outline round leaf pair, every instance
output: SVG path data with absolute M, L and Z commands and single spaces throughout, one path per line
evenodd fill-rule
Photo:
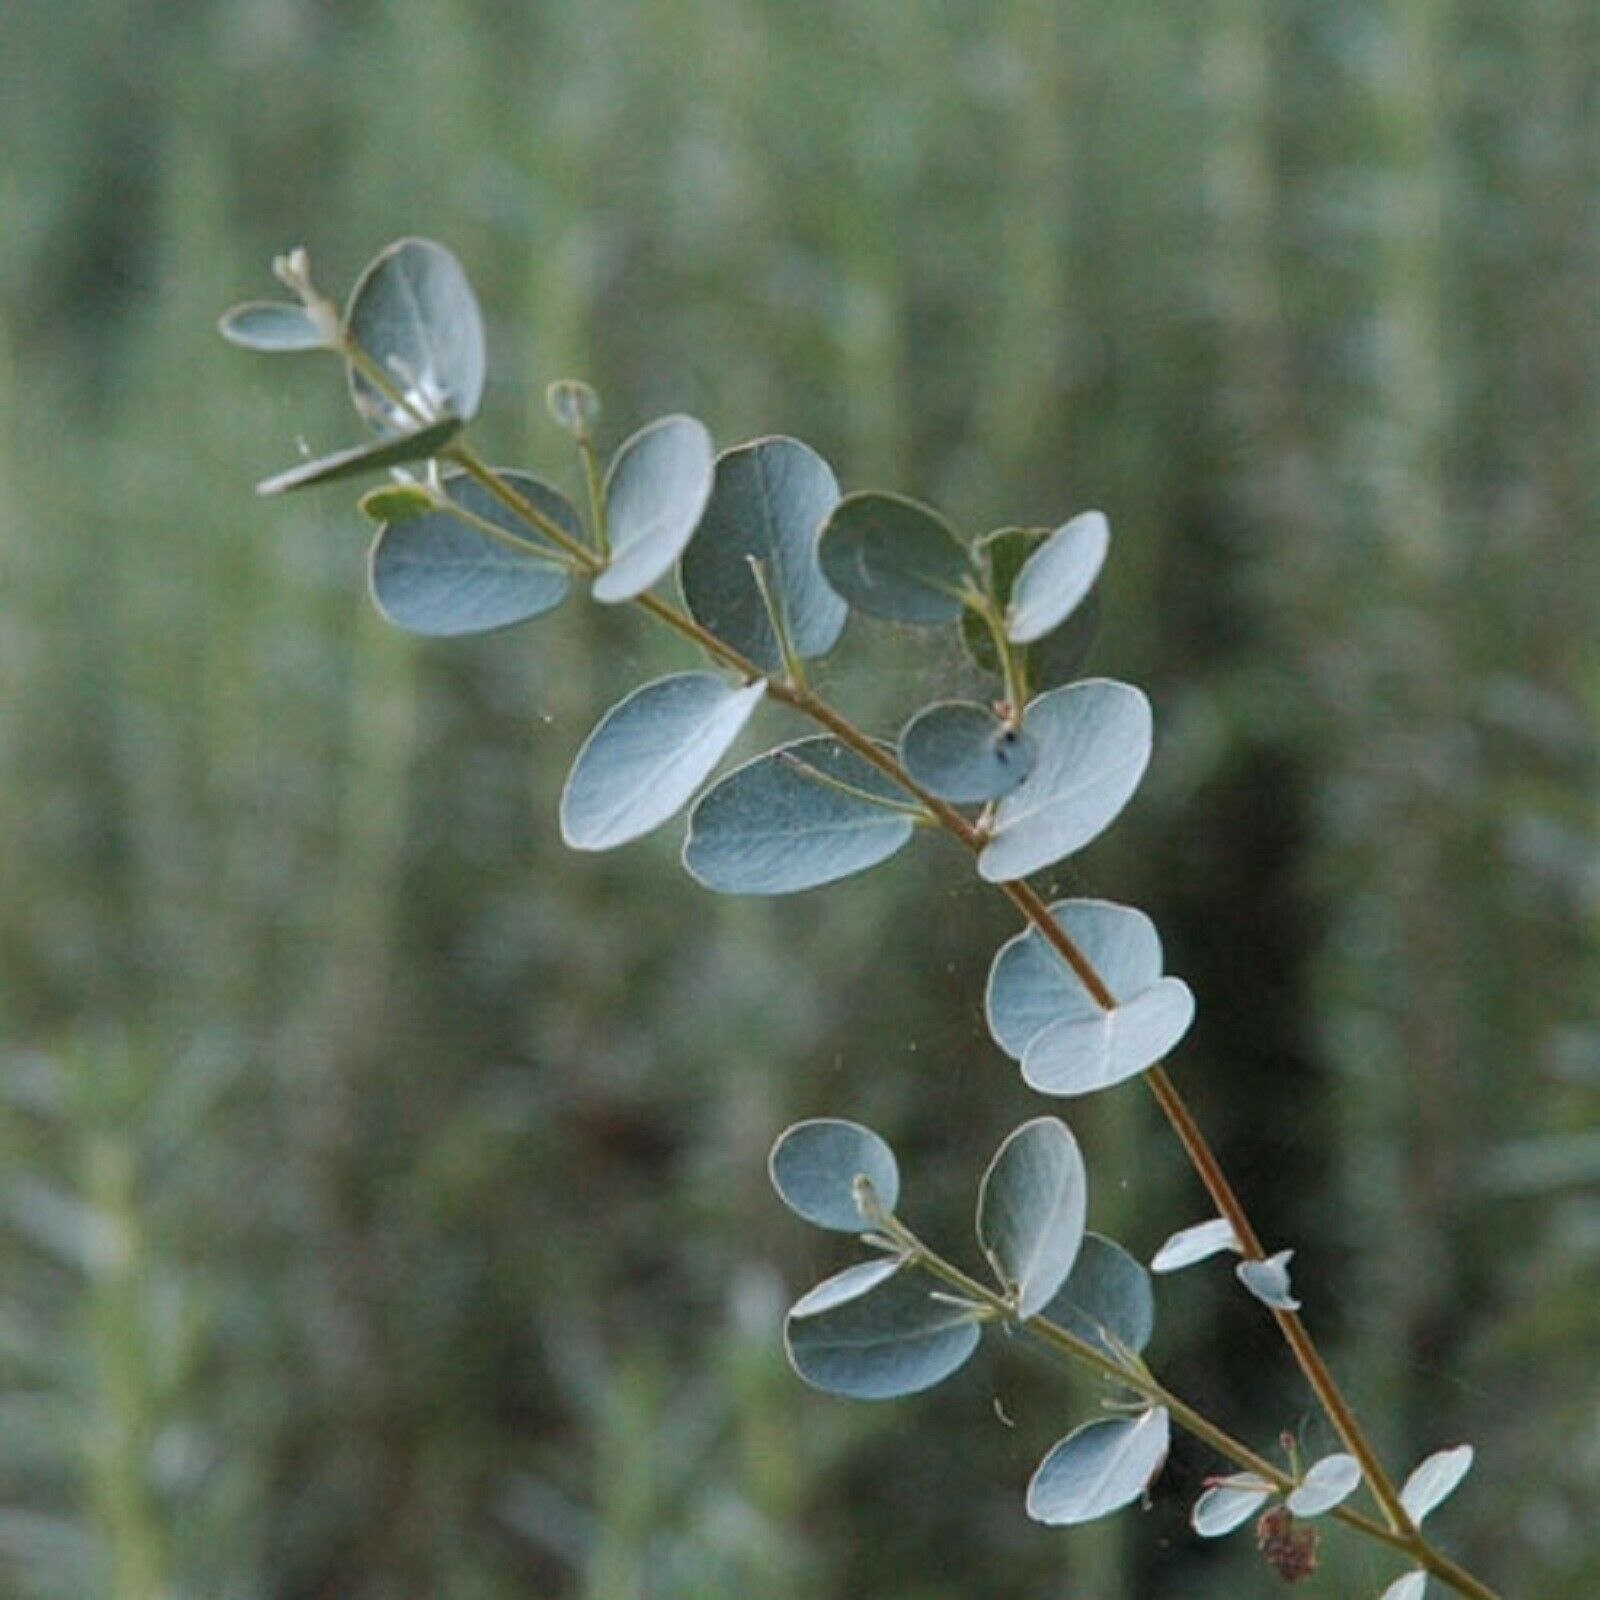
M 1089 1016 L 1071 1017 L 1048 1025 L 1028 1045 L 1020 1062 L 1024 1081 L 1045 1095 L 1076 1096 L 1109 1088 L 1133 1078 L 1158 1062 L 1180 1041 L 1192 1022 L 1195 1008 L 1192 993 L 1180 979 L 1164 976 L 1128 1001 Z
M 1019 1062 L 1034 1039 L 1049 1025 L 1073 1019 L 1100 1017 L 1102 1009 L 1073 971 L 1034 927 L 1003 944 L 992 963 L 986 991 L 986 1014 L 992 1037 L 1008 1055 Z M 1059 901 L 1050 907 L 1050 915 L 1078 948 L 1114 998 L 1129 998 L 1150 987 L 1162 974 L 1162 947 L 1153 922 L 1141 911 L 1102 900 L 1078 899 Z

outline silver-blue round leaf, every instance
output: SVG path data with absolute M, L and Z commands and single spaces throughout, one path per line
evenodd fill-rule
M 769 1172 L 774 1188 L 787 1206 L 803 1219 L 825 1229 L 857 1234 L 870 1230 L 876 1223 L 859 1208 L 857 1180 L 865 1179 L 882 1211 L 892 1214 L 899 1196 L 899 1173 L 893 1150 L 878 1134 L 859 1124 L 841 1119 L 822 1118 L 803 1121 L 787 1129 L 776 1142 L 769 1158 Z
M 563 841 L 580 850 L 607 850 L 641 837 L 666 822 L 691 799 L 741 733 L 765 694 L 765 680 L 737 686 L 712 673 L 694 672 L 674 675 L 642 686 L 609 711 L 581 748 L 562 793 L 559 816 Z

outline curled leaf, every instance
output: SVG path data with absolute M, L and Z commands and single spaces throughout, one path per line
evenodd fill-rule
M 1244 1260 L 1237 1264 L 1235 1271 L 1239 1280 L 1253 1296 L 1272 1309 L 1285 1312 L 1294 1312 L 1300 1310 L 1301 1302 L 1292 1296 L 1288 1264 L 1294 1253 L 1292 1250 L 1283 1250 L 1263 1260 Z
M 1239 1251 L 1240 1245 L 1232 1226 L 1226 1219 L 1216 1218 L 1178 1231 L 1171 1235 L 1158 1250 L 1151 1262 L 1151 1270 L 1156 1273 L 1169 1273 L 1197 1263 L 1226 1250 Z

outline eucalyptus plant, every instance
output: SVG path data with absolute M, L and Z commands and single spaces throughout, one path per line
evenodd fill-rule
M 1082 674 L 1110 535 L 1104 515 L 1085 511 L 1054 529 L 1004 528 L 969 542 L 938 510 L 895 492 L 842 489 L 823 457 L 794 437 L 768 436 L 718 452 L 701 422 L 676 414 L 641 426 L 601 464 L 598 396 L 576 379 L 551 384 L 547 409 L 577 450 L 585 491 L 581 508 L 533 472 L 488 464 L 465 436 L 483 401 L 488 360 L 482 317 L 462 267 L 440 244 L 408 237 L 386 248 L 362 273 L 342 311 L 315 286 L 304 249 L 279 258 L 274 273 L 293 298 L 235 306 L 220 323 L 231 342 L 266 353 L 328 351 L 341 362 L 366 441 L 290 468 L 258 485 L 266 496 L 386 472 L 359 504 L 377 526 L 369 564 L 372 601 L 396 627 L 433 638 L 473 635 L 537 620 L 582 586 L 599 605 L 632 604 L 696 649 L 697 665 L 639 686 L 605 715 L 578 751 L 558 807 L 561 836 L 575 850 L 605 851 L 642 838 L 690 807 L 682 864 L 697 883 L 723 894 L 781 896 L 877 867 L 931 829 L 953 837 L 1024 924 L 995 954 L 984 1003 L 990 1035 L 1039 1095 L 1069 1101 L 1141 1079 L 1165 1115 L 1210 1199 L 1213 1214 L 1175 1232 L 1145 1267 L 1116 1242 L 1088 1231 L 1085 1159 L 1066 1121 L 1034 1117 L 1003 1140 L 975 1187 L 975 1264 L 965 1267 L 923 1239 L 900 1212 L 898 1160 L 880 1135 L 850 1119 L 809 1119 L 780 1134 L 769 1161 L 776 1193 L 805 1222 L 853 1238 L 861 1258 L 799 1298 L 785 1319 L 786 1354 L 802 1380 L 832 1394 L 881 1401 L 931 1388 L 961 1368 L 993 1328 L 1022 1335 L 1100 1380 L 1104 1407 L 1050 1449 L 1027 1487 L 1026 1513 L 1050 1526 L 1086 1523 L 1139 1501 L 1162 1471 L 1174 1426 L 1197 1436 L 1220 1460 L 1190 1516 L 1197 1534 L 1218 1538 L 1254 1520 L 1262 1556 L 1291 1581 L 1315 1567 L 1318 1519 L 1331 1518 L 1393 1552 L 1400 1567 L 1380 1600 L 1419 1600 L 1432 1585 L 1479 1600 L 1495 1593 L 1431 1542 L 1422 1525 L 1471 1467 L 1470 1445 L 1438 1450 L 1398 1483 L 1379 1458 L 1302 1320 L 1287 1248 L 1268 1250 L 1164 1064 L 1195 1016 L 1192 991 L 1165 970 L 1161 940 L 1144 912 L 1098 899 L 1047 900 L 1028 881 L 1102 835 L 1134 795 L 1152 755 L 1152 709 L 1137 687 Z M 1176 1394 L 1145 1359 L 1155 1325 L 1154 1277 L 1231 1254 L 1236 1281 L 1275 1322 L 1343 1448 L 1316 1461 L 1268 1458 Z M 976 671 L 994 680 L 988 699 L 941 699 L 914 712 L 892 738 L 866 730 L 813 687 L 806 665 L 837 646 L 851 609 L 915 629 L 955 631 Z M 802 714 L 817 730 L 715 774 L 766 701 Z

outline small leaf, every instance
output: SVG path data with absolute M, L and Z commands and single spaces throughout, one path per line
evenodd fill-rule
M 1324 1514 L 1343 1502 L 1361 1483 L 1361 1467 L 1354 1457 L 1343 1453 L 1335 1453 L 1320 1459 L 1309 1468 L 1286 1502 L 1289 1510 L 1296 1517 L 1311 1518 Z
M 969 702 L 950 701 L 933 704 L 914 716 L 901 734 L 901 760 L 912 777 L 935 796 L 957 804 L 984 802 L 1002 797 L 1026 778 L 1034 760 L 1031 738 L 1003 722 L 984 706 Z
M 591 590 L 596 600 L 609 604 L 629 600 L 649 589 L 672 568 L 695 532 L 713 489 L 716 456 L 710 434 L 695 418 L 674 415 L 659 420 L 638 431 L 620 447 L 610 467 L 605 484 L 606 520 L 611 552 L 608 565 L 597 577 Z
M 932 1295 L 920 1273 L 897 1264 L 870 1262 L 848 1271 L 852 1281 L 841 1290 L 837 1278 L 819 1286 L 793 1307 L 785 1324 L 785 1341 L 791 1363 L 805 1381 L 831 1394 L 870 1400 L 894 1398 L 926 1390 L 954 1373 L 968 1360 L 980 1341 L 981 1309 Z
M 1423 1600 L 1427 1587 L 1427 1572 L 1420 1569 L 1408 1573 L 1399 1578 L 1385 1590 L 1379 1600 Z
M 1092 591 L 1065 623 L 1041 639 L 1021 648 L 1028 683 L 1035 693 L 1060 686 L 1077 679 L 1098 635 L 1101 609 L 1098 592 Z M 1015 581 L 1026 561 L 1050 536 L 1045 529 L 1005 528 L 986 535 L 975 544 L 974 553 L 984 574 L 984 586 L 1003 616 L 1008 606 Z M 998 675 L 1002 669 L 988 622 L 973 609 L 964 610 L 960 624 L 963 647 L 975 666 Z
M 817 1315 L 858 1299 L 906 1267 L 905 1258 L 885 1256 L 857 1263 L 816 1285 L 790 1308 L 790 1317 Z
M 286 302 L 249 302 L 232 308 L 219 319 L 219 330 L 226 339 L 241 347 L 271 353 L 304 351 L 325 348 L 328 342 L 323 329 L 303 306 Z
M 1123 1348 L 1138 1355 L 1147 1346 L 1155 1328 L 1154 1292 L 1148 1272 L 1125 1250 L 1111 1239 L 1092 1232 L 1086 1234 L 1074 1265 L 1064 1284 L 1042 1311 L 1044 1318 L 1091 1344 L 1098 1344 L 1116 1359 L 1121 1359 Z
M 679 566 L 684 596 L 693 618 L 766 672 L 782 671 L 784 663 L 751 562 L 758 563 L 797 653 L 802 659 L 823 655 L 835 645 L 847 618 L 847 607 L 824 580 L 815 553 L 818 531 L 840 497 L 836 478 L 821 457 L 798 440 L 777 436 L 725 452 L 717 461 L 711 499 Z
M 1236 1265 L 1235 1272 L 1239 1280 L 1253 1296 L 1273 1310 L 1293 1312 L 1300 1310 L 1301 1302 L 1292 1296 L 1288 1264 L 1294 1253 L 1292 1250 L 1283 1250 L 1264 1260 L 1245 1260 Z
M 1027 780 L 999 803 L 994 835 L 979 857 L 979 874 L 992 883 L 1022 878 L 1069 855 L 1090 842 L 1110 824 L 1135 792 L 1150 757 L 1152 732 L 1149 702 L 1136 688 L 1100 678 L 1075 684 L 1043 694 L 1027 708 L 1021 726 L 1036 744 L 1035 764 Z
M 1129 1080 L 1156 1064 L 1183 1038 L 1194 1018 L 1194 999 L 1186 984 L 1177 978 L 1165 977 L 1111 1010 L 1055 1022 L 1039 1032 L 1025 1050 L 1020 1067 L 1025 1082 L 1044 1094 L 1072 1096 L 1096 1092 Z
M 1242 1473 L 1224 1479 L 1207 1488 L 1197 1500 L 1191 1512 L 1191 1526 L 1200 1537 L 1214 1538 L 1228 1534 L 1246 1521 L 1276 1492 L 1271 1484 L 1254 1473 Z
M 580 750 L 560 800 L 560 826 L 563 839 L 571 847 L 583 850 L 607 850 L 651 832 L 686 804 L 734 742 L 765 694 L 765 680 L 735 687 L 713 673 L 690 672 L 659 679 L 636 690 L 606 714 Z
M 869 615 L 903 623 L 934 625 L 954 621 L 963 611 L 962 591 L 974 577 L 966 551 L 955 532 L 937 512 L 903 496 L 867 490 L 845 496 L 833 510 L 821 533 L 819 551 L 822 570 L 829 583 L 845 600 Z
M 876 1224 L 863 1215 L 856 1196 L 856 1179 L 866 1178 L 884 1212 L 893 1212 L 899 1196 L 899 1174 L 893 1151 L 879 1135 L 856 1123 L 837 1119 L 815 1119 L 793 1125 L 778 1138 L 769 1157 L 769 1172 L 774 1188 L 787 1206 L 805 1220 L 826 1229 L 859 1235 Z
M 369 491 L 361 497 L 358 506 L 363 515 L 378 524 L 398 522 L 426 514 L 435 509 L 435 501 L 429 492 L 418 484 L 392 483 Z
M 706 887 L 723 893 L 761 895 L 798 892 L 863 871 L 895 854 L 911 838 L 915 825 L 898 787 L 859 756 L 828 736 L 801 740 L 738 767 L 700 798 L 692 812 L 682 860 L 690 875 Z
M 444 411 L 469 422 L 481 406 L 486 376 L 486 346 L 481 314 L 467 278 L 457 259 L 439 243 L 409 237 L 391 244 L 367 266 L 352 292 L 345 319 L 348 333 L 410 402 L 410 408 L 394 404 L 351 364 L 348 377 L 356 409 L 382 433 L 408 432 L 417 426 L 417 414 L 431 419 Z
M 1474 1453 L 1472 1445 L 1465 1444 L 1430 1455 L 1411 1473 L 1400 1492 L 1401 1502 L 1413 1522 L 1420 1524 L 1427 1515 L 1452 1494 L 1472 1466 Z
M 377 534 L 369 558 L 369 580 L 373 600 L 385 617 L 401 629 L 427 637 L 454 637 L 490 631 L 526 621 L 558 607 L 569 589 L 569 578 L 554 549 L 548 557 L 540 553 L 541 540 L 474 479 L 458 474 L 444 480 L 444 496 L 468 515 L 507 534 L 506 542 L 444 510 L 386 525 Z M 527 473 L 503 469 L 498 475 L 576 539 L 579 527 L 576 512 L 557 491 Z
M 1049 1525 L 1073 1525 L 1095 1520 L 1138 1499 L 1161 1469 L 1169 1449 L 1169 1414 L 1158 1406 L 1136 1418 L 1101 1419 L 1082 1426 L 1056 1445 L 1046 1456 L 1032 1478 L 1027 1491 L 1027 1512 L 1036 1520 Z
M 1238 1253 L 1240 1245 L 1232 1226 L 1226 1219 L 1216 1218 L 1179 1231 L 1170 1236 L 1160 1248 L 1151 1262 L 1151 1271 L 1157 1273 L 1169 1273 L 1197 1263 L 1229 1249 Z
M 1081 1152 L 1070 1131 L 1057 1119 L 1045 1116 L 1022 1125 L 1005 1140 L 984 1175 L 978 1196 L 977 1238 L 1001 1275 L 1003 1290 L 1014 1295 L 1017 1316 L 1024 1319 L 1034 1316 L 1054 1297 L 1071 1269 L 1083 1240 L 1087 1201 L 1087 1184 Z
M 1104 515 L 1093 510 L 1076 517 L 1052 534 L 1027 560 L 1015 582 L 1006 616 L 1007 637 L 1014 643 L 1027 645 L 1056 630 L 1088 595 L 1098 577 L 1107 552 L 1109 529 Z
M 262 496 L 272 496 L 304 488 L 325 484 L 391 467 L 432 459 L 461 432 L 462 421 L 454 416 L 447 416 L 426 427 L 371 443 L 352 447 L 303 463 L 258 483 L 255 491 Z
M 1003 944 L 991 967 L 986 994 L 986 1014 L 992 1037 L 1009 1056 L 1020 1061 L 1028 1045 L 1047 1025 L 1070 1018 L 1101 1017 L 1102 1010 L 1073 971 L 1033 927 Z M 1114 996 L 1125 1000 L 1149 988 L 1161 975 L 1163 949 L 1151 919 L 1138 910 L 1100 900 L 1076 899 L 1056 902 L 1049 911 Z
M 565 431 L 579 438 L 589 437 L 599 420 L 601 407 L 597 393 L 588 383 L 575 379 L 561 379 L 548 384 L 545 394 L 546 409 L 553 421 Z

